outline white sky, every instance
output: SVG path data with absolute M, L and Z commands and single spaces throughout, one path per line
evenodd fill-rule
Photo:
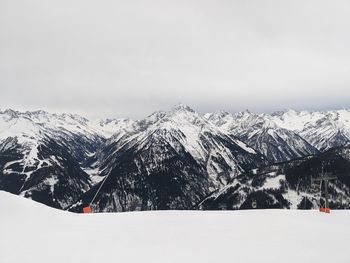
M 73 0 L 50 1 L 46 0 L 0 0 L 0 108 L 11 108 L 27 110 L 38 109 L 60 112 L 74 112 L 93 117 L 142 117 L 157 109 L 166 109 L 180 102 L 188 104 L 200 112 L 214 111 L 220 109 L 235 111 L 247 109 L 260 112 L 269 112 L 286 108 L 303 109 L 319 109 L 350 108 L 350 1 L 318 0 L 283 1 L 185 0 L 144 0 L 107 1 Z

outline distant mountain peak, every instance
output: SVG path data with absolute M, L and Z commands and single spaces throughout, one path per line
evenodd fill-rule
M 180 103 L 178 104 L 177 104 L 173 107 L 172 107 L 171 111 L 184 111 L 193 112 L 194 114 L 195 110 L 194 110 L 190 107 L 187 105 Z
M 215 112 L 214 115 L 220 118 L 223 118 L 230 115 L 232 114 L 227 111 L 223 110 L 218 110 L 220 111 Z
M 235 116 L 240 118 L 244 117 L 253 116 L 258 116 L 257 114 L 253 113 L 252 112 L 248 110 L 243 110 L 245 111 L 241 111 L 239 112 L 234 114 Z
M 11 109 L 7 109 L 2 112 L 2 113 L 6 114 L 13 118 L 17 118 L 20 113 L 21 112 Z
M 264 121 L 263 126 L 264 129 L 279 129 L 279 128 L 276 123 L 272 121 L 267 119 L 267 120 Z
M 49 113 L 43 110 L 36 110 L 34 111 L 28 111 L 24 112 L 24 114 L 29 115 L 46 115 Z

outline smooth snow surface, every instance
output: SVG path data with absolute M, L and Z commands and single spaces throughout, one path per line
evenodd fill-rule
M 51 208 L 24 198 L 0 191 L 0 230 L 1 234 L 0 245 L 0 263 L 24 262 L 29 263 L 52 262 L 99 262 L 163 262 L 201 262 L 281 262 L 292 263 L 329 262 L 346 263 L 350 262 L 348 247 L 350 240 L 350 211 L 332 211 L 331 215 L 313 211 L 281 210 L 260 210 L 204 212 L 192 211 L 135 212 L 108 214 L 75 214 Z

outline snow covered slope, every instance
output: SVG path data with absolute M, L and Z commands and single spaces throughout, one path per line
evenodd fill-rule
M 209 120 L 226 132 L 238 137 L 250 146 L 267 157 L 270 161 L 275 162 L 285 161 L 327 150 L 331 148 L 343 145 L 350 141 L 350 110 L 345 110 L 321 111 L 298 111 L 292 110 L 276 112 L 272 114 L 255 114 L 248 111 L 233 114 L 222 111 L 205 114 L 205 118 Z
M 297 133 L 322 152 L 331 148 L 343 145 L 350 140 L 350 110 L 343 110 L 338 110 L 322 112 L 318 111 L 311 112 L 303 111 L 298 112 L 293 110 L 291 110 L 284 112 L 278 112 L 268 117 L 279 126 L 283 128 L 297 132 Z
M 205 165 L 208 173 L 215 185 L 220 185 L 220 174 L 227 173 L 233 174 L 229 178 L 245 170 L 245 168 L 257 165 L 263 163 L 263 158 L 252 149 L 237 139 L 232 138 L 207 121 L 202 116 L 186 105 L 179 104 L 173 108 L 168 112 L 156 112 L 141 121 L 131 123 L 125 128 L 116 132 L 107 144 L 108 151 L 107 155 L 103 155 L 104 148 L 102 151 L 102 159 L 100 156 L 101 167 L 104 168 L 111 158 L 122 148 L 122 152 L 138 144 L 138 149 L 143 148 L 146 141 L 151 138 L 155 140 L 159 139 L 165 141 L 170 147 L 176 151 L 181 147 L 192 156 L 196 162 Z M 113 147 L 113 154 L 109 149 Z M 153 162 L 157 163 L 156 156 Z M 157 146 L 154 142 L 151 146 Z M 104 172 L 106 175 L 109 171 Z
M 119 133 L 121 131 L 130 129 L 130 128 L 136 122 L 130 119 L 98 119 L 96 120 L 90 120 L 88 124 L 89 126 L 90 127 L 97 131 L 98 133 L 106 138 L 108 138 L 112 137 L 115 133 Z
M 206 114 L 205 118 L 217 125 L 223 131 L 237 137 L 258 152 L 264 155 L 272 163 L 280 162 L 318 153 L 318 150 L 295 132 L 281 127 L 274 122 L 269 115 L 263 114 L 255 114 L 248 111 L 232 114 L 221 111 L 213 114 Z
M 264 157 L 253 150 L 237 139 L 230 137 L 189 107 L 184 105 L 179 105 L 168 112 L 156 112 L 144 120 L 133 125 L 131 129 L 115 134 L 97 154 L 97 166 L 100 167 L 101 175 L 108 176 L 94 204 L 99 211 L 119 211 L 161 209 L 190 209 L 211 191 L 223 186 L 230 180 L 242 172 L 266 163 Z M 89 202 L 99 186 L 97 185 L 78 202 L 83 203 Z
M 0 111 L 0 142 L 10 137 L 14 137 L 17 138 L 18 143 L 25 146 L 33 151 L 37 151 L 37 144 L 44 138 L 50 138 L 55 140 L 66 147 L 76 159 L 80 161 L 83 160 L 91 154 L 97 146 L 101 144 L 103 140 L 99 130 L 90 126 L 90 121 L 78 115 L 66 114 L 51 114 L 44 111 L 22 112 L 11 110 L 6 110 L 4 111 Z
M 90 178 L 81 168 L 83 162 L 103 143 L 104 139 L 99 133 L 88 125 L 88 120 L 77 115 L 65 114 L 51 114 L 43 111 L 27 112 L 21 112 L 10 110 L 0 112 L 0 188 L 18 194 L 22 195 L 55 207 L 64 208 L 69 205 L 91 186 Z
M 331 215 L 313 211 L 289 210 L 257 210 L 209 212 L 191 211 L 167 211 L 137 212 L 113 214 L 75 214 L 50 208 L 32 201 L 0 191 L 0 230 L 1 234 L 0 245 L 1 249 L 0 262 L 55 263 L 111 262 L 116 261 L 126 263 L 141 262 L 166 263 L 188 263 L 199 262 L 203 263 L 222 262 L 253 263 L 259 262 L 274 263 L 280 262 L 291 263 L 329 262 L 346 263 L 350 261 L 348 246 L 350 239 L 350 211 L 332 211 Z

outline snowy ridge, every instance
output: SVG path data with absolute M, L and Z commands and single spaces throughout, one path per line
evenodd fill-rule
M 343 145 L 350 140 L 350 110 L 344 110 L 324 111 L 298 111 L 292 110 L 276 112 L 272 114 L 257 114 L 247 111 L 234 114 L 222 111 L 205 114 L 204 117 L 214 123 L 224 131 L 232 134 L 238 137 L 256 150 L 269 157 L 269 159 L 276 162 L 289 160 L 310 154 L 314 154 L 318 151 L 324 151 L 339 146 Z M 280 148 L 288 148 L 285 150 Z
M 318 153 L 318 150 L 294 131 L 286 129 L 282 127 L 268 115 L 264 114 L 255 114 L 248 111 L 232 114 L 223 111 L 212 114 L 206 114 L 205 118 L 214 123 L 223 131 L 237 137 L 255 150 L 267 157 L 268 160 L 272 162 L 279 162 L 289 160 L 308 155 Z
M 278 114 L 272 114 L 271 119 L 278 125 L 287 129 L 295 131 L 301 136 L 315 147 L 321 151 L 327 150 L 337 146 L 343 145 L 350 140 L 350 110 L 339 110 L 323 112 L 310 112 L 304 111 L 298 112 L 291 110 Z

